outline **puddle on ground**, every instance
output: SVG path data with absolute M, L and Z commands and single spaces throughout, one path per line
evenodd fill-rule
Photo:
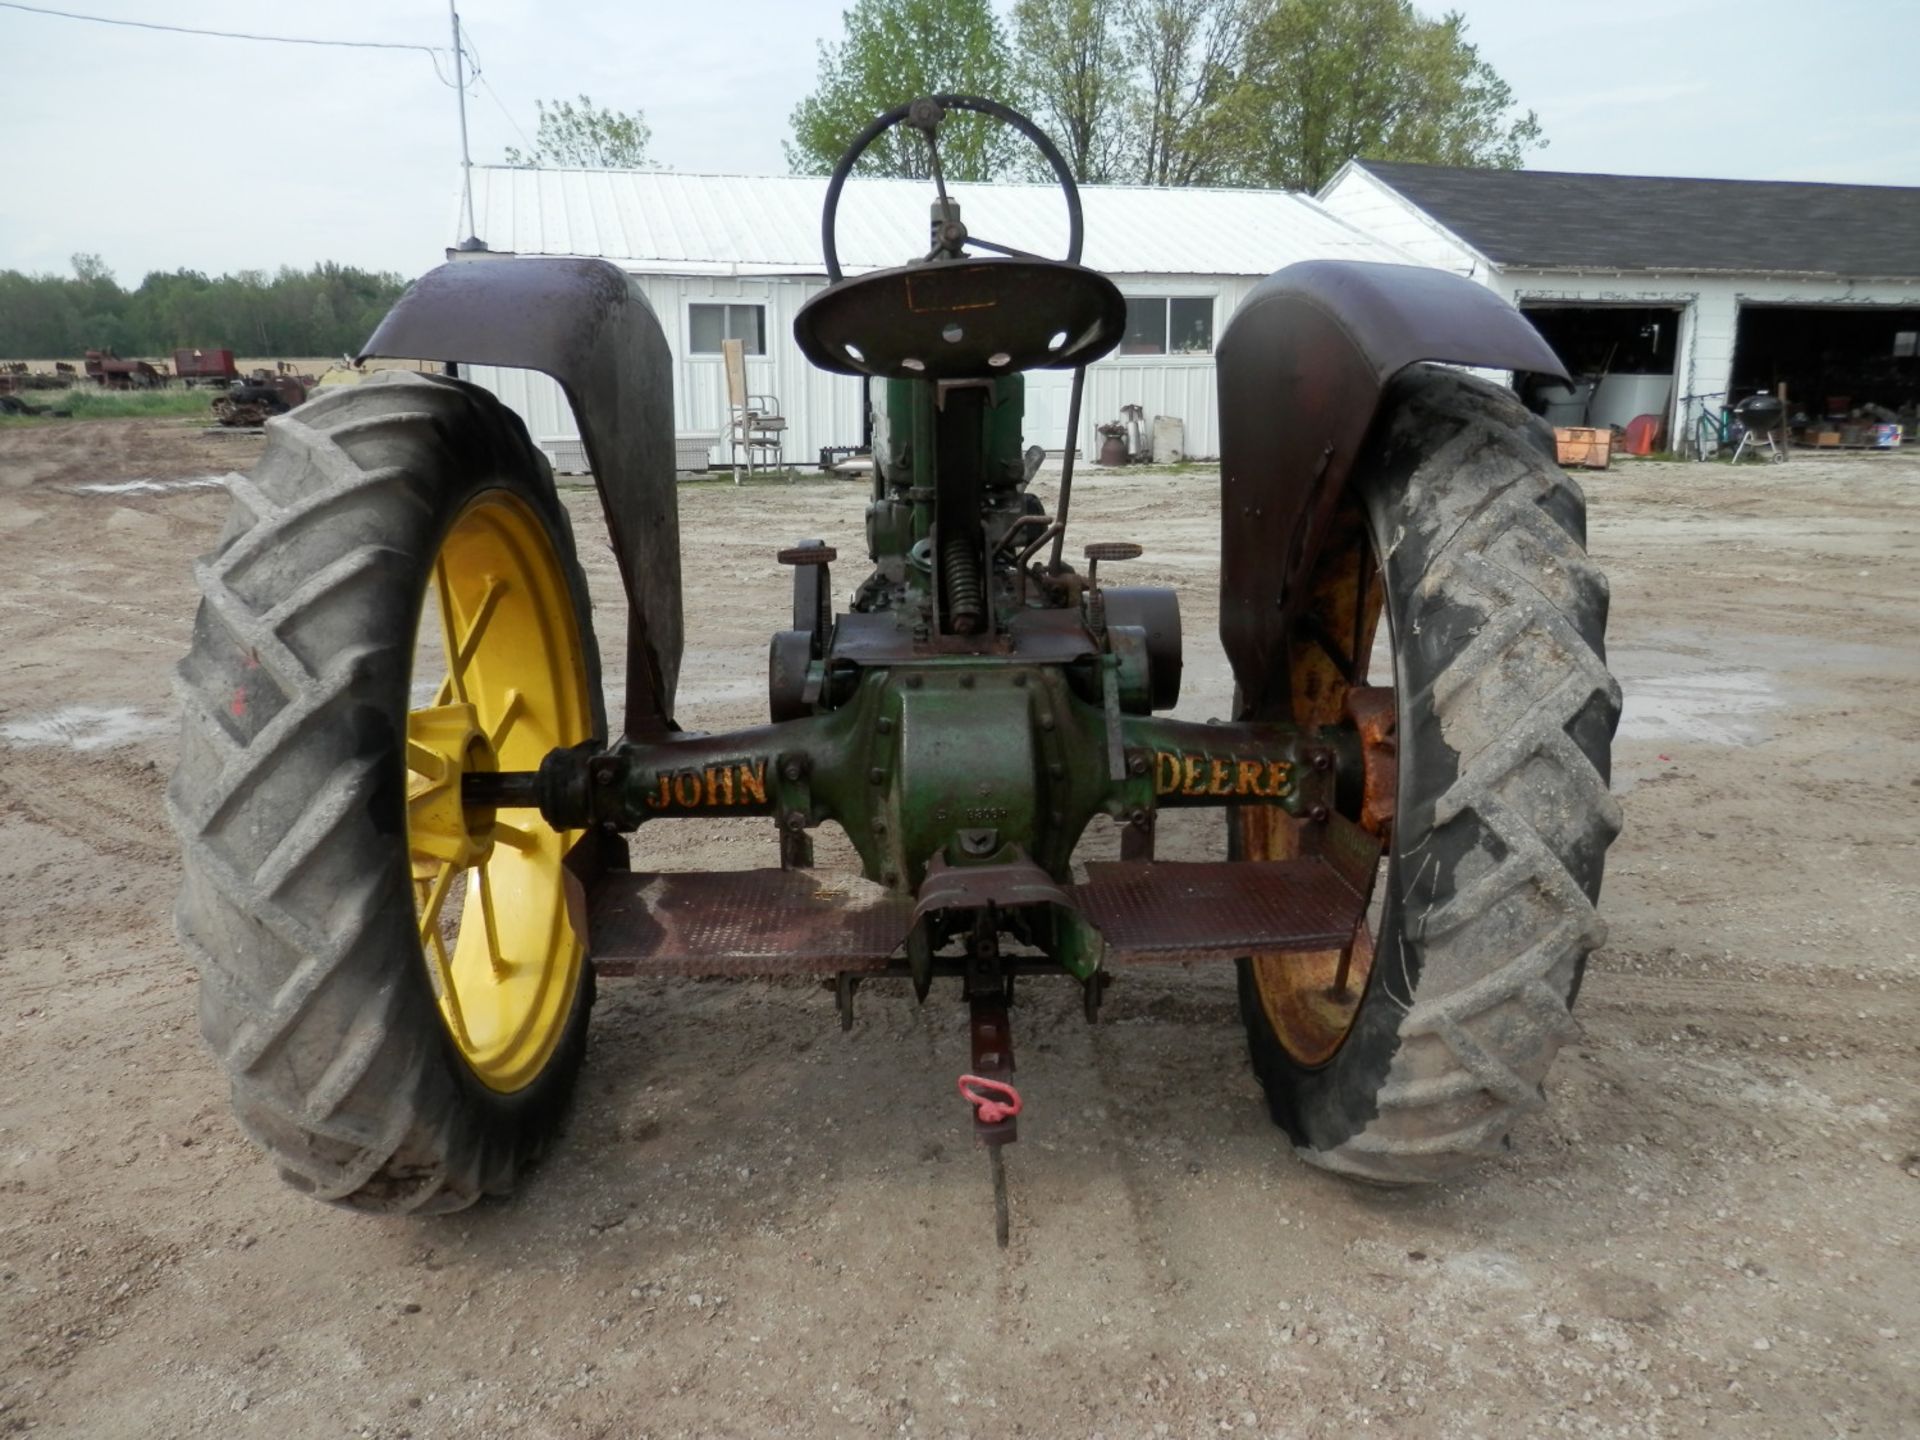
M 1831 703 L 1833 696 L 1858 679 L 1920 678 L 1920 648 L 1748 631 L 1705 632 L 1664 628 L 1644 638 L 1640 644 L 1612 648 L 1608 659 L 1624 690 L 1624 709 L 1618 733 L 1623 741 L 1686 742 L 1743 747 L 1764 743 L 1773 734 L 1773 713 L 1793 703 Z
M 95 495 L 160 495 L 195 490 L 225 488 L 225 479 L 217 476 L 198 476 L 166 480 L 140 478 L 122 481 L 85 482 L 60 487 L 69 493 Z
M 1767 738 L 1767 728 L 1761 716 L 1785 704 L 1776 687 L 1777 676 L 1764 670 L 1698 671 L 1623 679 L 1623 709 L 1618 731 L 1619 739 L 1651 741 L 1682 740 L 1729 746 L 1751 746 Z
M 18 747 L 55 746 L 85 752 L 122 746 L 173 732 L 177 723 L 175 717 L 139 711 L 131 707 L 108 707 L 77 705 L 46 714 L 0 724 L 0 739 Z

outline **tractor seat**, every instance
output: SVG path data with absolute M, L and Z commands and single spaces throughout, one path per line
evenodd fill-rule
M 1118 288 L 1103 275 L 1076 264 L 1036 259 L 967 257 L 892 268 L 842 280 L 811 298 L 794 318 L 794 336 L 801 350 L 815 366 L 836 373 L 902 379 L 980 378 L 1037 368 L 1072 368 L 1095 361 L 1117 346 L 1125 330 L 1126 304 Z

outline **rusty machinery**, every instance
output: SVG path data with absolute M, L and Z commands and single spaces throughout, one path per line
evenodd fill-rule
M 1243 301 L 1218 346 L 1222 464 L 1221 633 L 1237 687 L 1232 716 L 1216 724 L 1168 717 L 1182 686 L 1180 609 L 1172 591 L 1115 583 L 1142 548 L 1129 536 L 1066 544 L 1082 378 L 1123 336 L 1126 303 L 1111 279 L 1083 266 L 1080 198 L 1058 150 L 1028 119 L 990 100 L 940 95 L 883 114 L 863 130 L 826 185 L 823 289 L 796 316 L 794 339 L 818 368 L 873 381 L 874 470 L 859 583 L 836 589 L 837 548 L 811 538 L 766 557 L 792 568 L 792 619 L 770 641 L 766 725 L 697 735 L 675 721 L 682 634 L 669 351 L 648 301 L 616 266 L 561 258 L 443 266 L 417 281 L 375 332 L 366 354 L 542 370 L 574 407 L 627 592 L 624 705 L 609 724 L 583 578 L 564 511 L 522 425 L 491 395 L 456 378 L 386 372 L 276 421 L 221 548 L 198 567 L 204 599 L 183 673 L 187 734 L 168 803 L 188 858 L 178 926 L 203 965 L 203 1023 L 247 1128 L 299 1188 L 362 1210 L 451 1210 L 506 1189 L 548 1138 L 580 1067 L 595 976 L 821 976 L 848 1024 L 864 979 L 905 976 L 922 999 L 952 981 L 971 1010 L 972 1056 L 957 1085 L 990 1152 L 1002 1243 L 1008 1216 L 1002 1151 L 1020 1116 L 1008 1003 L 1017 975 L 1066 976 L 1096 1018 L 1111 974 L 1137 964 L 1235 964 L 1250 1053 L 1276 1119 L 1310 1161 L 1380 1182 L 1427 1180 L 1498 1148 L 1540 1090 L 1591 947 L 1602 857 L 1619 821 L 1605 781 L 1619 694 L 1601 659 L 1605 584 L 1584 555 L 1582 498 L 1513 396 L 1436 361 L 1557 375 L 1560 365 L 1527 322 L 1489 291 L 1437 270 L 1314 261 L 1280 271 Z M 940 125 L 961 109 L 1022 131 L 1058 176 L 1069 220 L 1067 254 L 1046 259 L 971 233 L 940 172 Z M 863 149 L 898 124 L 923 137 L 934 183 L 928 245 L 893 269 L 843 274 L 834 237 L 843 184 Z M 711 816 L 761 816 L 778 836 L 779 867 L 717 872 L 632 870 L 626 834 Z M 1070 418 L 1055 510 L 1029 490 L 1024 373 L 1071 370 Z M 1156 818 L 1174 807 L 1213 807 L 1227 830 L 1219 859 L 1157 859 Z M 833 821 L 852 839 L 859 873 L 816 870 L 811 835 Z M 1096 821 L 1119 827 L 1120 859 L 1075 866 L 1075 849 Z
M 152 387 L 166 383 L 161 371 L 147 361 L 121 358 L 111 349 L 89 349 L 84 353 L 83 366 L 86 379 L 107 389 L 123 390 Z
M 283 366 L 275 372 L 256 368 L 249 377 L 228 379 L 224 390 L 211 401 L 211 408 L 219 424 L 231 427 L 257 427 L 273 416 L 286 413 L 304 403 L 313 384 L 312 378 L 291 373 Z

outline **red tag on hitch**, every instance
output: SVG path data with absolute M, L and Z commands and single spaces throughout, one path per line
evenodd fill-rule
M 1022 1100 L 1016 1089 L 1010 1084 L 976 1075 L 966 1074 L 959 1077 L 958 1084 L 959 1093 L 975 1110 L 976 1122 L 986 1125 L 996 1125 L 1010 1120 L 1021 1112 Z

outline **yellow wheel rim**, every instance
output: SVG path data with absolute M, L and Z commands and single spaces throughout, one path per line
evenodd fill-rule
M 504 491 L 486 491 L 459 514 L 436 554 L 426 597 L 438 614 L 438 627 L 424 617 L 414 667 L 416 705 L 407 718 L 408 844 L 422 955 L 449 1035 L 469 1069 L 490 1089 L 512 1093 L 539 1076 L 562 1037 L 582 978 L 583 948 L 567 916 L 563 861 L 578 832 L 555 832 L 532 809 L 496 813 L 462 807 L 460 779 L 471 770 L 534 770 L 552 748 L 576 745 L 592 735 L 592 712 L 583 646 L 566 577 L 545 527 L 523 501 Z

